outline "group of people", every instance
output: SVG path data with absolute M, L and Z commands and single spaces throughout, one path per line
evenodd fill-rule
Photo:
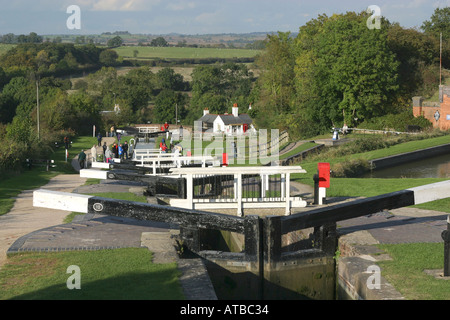
M 115 158 L 122 159 L 120 160 L 128 159 L 129 157 L 129 147 L 127 142 L 126 140 L 123 144 L 119 144 L 115 143 L 112 145 L 111 149 L 106 145 L 106 141 L 103 145 L 104 162 L 109 163 Z
M 122 160 L 129 159 L 129 146 L 126 140 L 120 144 L 120 134 L 117 135 L 119 143 L 114 143 L 111 148 L 108 147 L 106 142 L 101 143 L 103 138 L 101 134 L 102 133 L 98 133 L 97 138 L 97 146 L 95 144 L 91 149 L 91 153 L 93 161 L 96 161 L 97 157 L 97 147 L 101 147 L 103 152 L 103 161 L 108 163 L 112 161 L 115 157 Z M 81 151 L 78 155 L 78 160 L 80 168 L 83 169 L 86 167 L 87 156 L 86 155 L 85 150 L 81 150 Z
M 114 143 L 111 151 L 114 157 L 114 158 L 118 158 L 122 160 L 124 159 L 128 159 L 128 150 L 129 150 L 127 141 L 126 140 L 123 144 L 119 143 L 119 144 Z M 104 148 L 106 147 L 105 145 Z

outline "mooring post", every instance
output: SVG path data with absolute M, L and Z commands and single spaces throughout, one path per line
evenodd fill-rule
M 447 220 L 447 230 L 442 231 L 442 237 L 444 241 L 444 276 L 449 278 L 450 274 L 450 215 L 448 215 Z
M 270 266 L 270 264 L 280 260 L 281 256 L 281 216 L 267 216 L 265 220 L 264 241 L 264 255 L 265 263 Z
M 245 260 L 250 262 L 253 264 L 255 272 L 259 278 L 257 285 L 257 293 L 258 299 L 264 299 L 264 294 L 263 290 L 264 286 L 264 260 L 263 229 L 263 220 L 259 216 L 255 215 L 251 215 L 244 218 L 244 225 L 245 247 Z

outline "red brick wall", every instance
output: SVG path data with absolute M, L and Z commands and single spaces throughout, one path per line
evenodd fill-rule
M 428 119 L 432 123 L 434 128 L 438 128 L 444 131 L 450 129 L 450 97 L 447 93 L 443 92 L 443 88 L 441 88 L 442 103 L 438 104 L 427 105 L 427 101 L 423 104 L 423 100 L 421 97 L 417 97 L 413 98 L 413 113 L 415 117 L 422 116 Z M 438 121 L 435 120 L 435 115 L 438 110 L 440 116 Z M 447 91 L 450 88 L 445 87 Z
M 450 97 L 445 94 L 443 96 L 443 101 L 441 104 L 439 126 L 441 130 L 449 130 L 450 128 Z

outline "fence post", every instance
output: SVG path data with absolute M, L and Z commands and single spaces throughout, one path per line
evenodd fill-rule
M 242 173 L 238 173 L 234 175 L 234 178 L 236 182 L 235 186 L 236 190 L 235 189 L 236 195 L 236 199 L 238 207 L 237 212 L 238 216 L 242 216 Z

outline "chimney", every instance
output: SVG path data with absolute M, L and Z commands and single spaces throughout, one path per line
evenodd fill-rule
M 209 114 L 209 109 L 207 108 L 205 108 L 203 112 L 203 114 L 204 116 L 208 114 Z
M 232 113 L 234 117 L 238 117 L 238 105 L 236 104 L 234 104 L 232 109 Z

